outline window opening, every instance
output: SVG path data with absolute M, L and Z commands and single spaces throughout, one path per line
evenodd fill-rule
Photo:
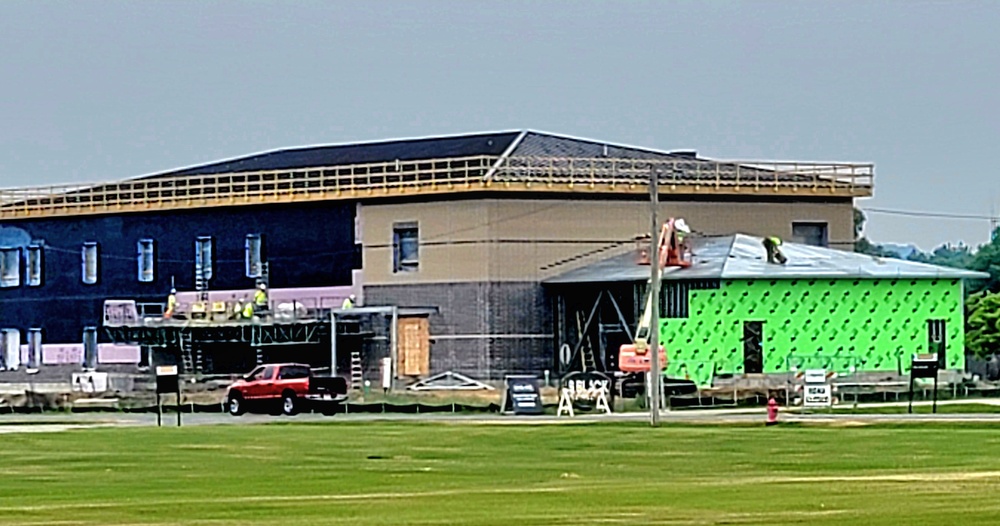
M 88 326 L 83 329 L 84 362 L 83 366 L 88 369 L 92 369 L 96 368 L 97 362 L 97 328 L 92 326 Z
M 82 248 L 82 279 L 83 283 L 90 285 L 97 283 L 98 277 L 98 246 L 96 242 L 85 242 Z
M 155 281 L 155 242 L 151 239 L 143 239 L 138 241 L 137 246 L 137 278 L 139 282 L 148 283 Z
M 393 241 L 394 255 L 393 268 L 394 272 L 413 272 L 419 269 L 419 231 L 416 223 L 402 223 L 393 226 Z
M 2 358 L 4 368 L 8 370 L 17 370 L 21 364 L 21 351 L 20 353 L 21 341 L 20 332 L 18 329 L 6 328 L 0 330 L 0 358 Z
M 196 239 L 195 250 L 196 248 L 195 261 L 196 282 L 206 282 L 212 279 L 213 271 L 212 247 L 213 241 L 211 237 L 207 236 L 201 236 Z M 198 290 L 203 290 L 199 287 Z
M 5 288 L 17 287 L 20 286 L 20 249 L 15 247 L 5 247 L 0 249 L 0 287 Z
M 940 369 L 941 368 L 946 368 L 947 361 L 946 352 L 947 354 L 946 335 L 946 324 L 945 320 L 928 320 L 928 352 L 937 354 Z
M 263 250 L 262 246 L 263 242 L 260 234 L 249 234 L 246 236 L 245 249 L 245 255 L 246 277 L 251 278 L 258 278 L 262 277 Z
M 28 246 L 26 255 L 27 261 L 27 285 L 33 287 L 37 287 L 42 285 L 43 267 L 43 252 L 40 244 L 33 244 Z
M 828 232 L 828 225 L 824 222 L 793 222 L 792 227 L 792 236 L 794 242 L 820 247 L 826 247 L 829 245 Z
M 42 362 L 42 332 L 41 328 L 30 328 L 28 334 L 28 339 L 27 368 L 31 369 L 35 369 L 39 368 Z
M 748 321 L 743 323 L 744 370 L 744 374 L 758 374 L 762 373 L 764 368 L 763 357 L 764 327 L 764 323 L 759 321 Z

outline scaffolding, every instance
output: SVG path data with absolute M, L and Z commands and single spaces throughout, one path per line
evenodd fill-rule
M 138 345 L 144 348 L 161 350 L 173 356 L 185 374 L 200 374 L 212 371 L 212 356 L 204 351 L 207 346 L 220 345 L 246 347 L 246 351 L 253 354 L 253 361 L 257 364 L 264 362 L 266 350 L 274 347 L 300 345 L 318 346 L 331 339 L 329 309 L 303 309 L 290 316 L 271 315 L 249 319 L 217 319 L 207 315 L 203 318 L 168 318 L 163 315 L 163 304 L 137 303 L 131 300 L 109 300 L 105 302 L 102 328 L 108 340 L 116 344 Z
M 471 156 L 412 161 L 401 161 L 203 175 L 156 176 L 90 184 L 57 185 L 0 189 L 0 219 L 9 219 L 172 210 L 220 206 L 234 206 L 338 200 L 360 200 L 390 197 L 471 193 L 542 193 L 620 195 L 646 195 L 650 172 L 658 173 L 660 190 L 663 194 L 694 195 L 736 195 L 762 193 L 775 196 L 818 195 L 845 197 L 871 197 L 873 190 L 874 164 L 864 163 L 827 163 L 680 159 L 582 158 L 539 156 Z

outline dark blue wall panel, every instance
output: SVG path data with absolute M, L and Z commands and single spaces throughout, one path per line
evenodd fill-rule
M 41 240 L 45 245 L 43 287 L 27 287 L 23 268 L 21 287 L 0 289 L 0 328 L 18 328 L 24 333 L 29 327 L 44 327 L 44 340 L 49 343 L 80 342 L 82 326 L 99 324 L 105 299 L 135 299 L 139 301 L 165 301 L 173 276 L 178 290 L 194 290 L 195 239 L 199 236 L 213 236 L 214 273 L 210 289 L 252 288 L 255 280 L 245 277 L 245 237 L 251 233 L 263 235 L 272 288 L 350 285 L 354 251 L 354 223 L 355 205 L 351 203 L 317 203 L 313 204 L 227 208 L 111 216 L 92 216 L 1 222 L 0 227 L 0 246 L 22 246 L 30 240 Z M 137 269 L 137 241 L 146 238 L 154 239 L 156 244 L 156 277 L 152 283 L 139 283 Z M 99 282 L 93 285 L 83 284 L 81 274 L 82 244 L 88 241 L 99 242 Z

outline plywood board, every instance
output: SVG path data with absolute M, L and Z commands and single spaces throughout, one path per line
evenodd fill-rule
M 399 318 L 398 325 L 399 344 L 398 361 L 398 370 L 402 376 L 426 376 L 429 372 L 429 320 L 424 317 Z

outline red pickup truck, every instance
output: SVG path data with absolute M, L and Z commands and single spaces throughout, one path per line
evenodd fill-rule
M 230 414 L 237 416 L 247 411 L 251 405 L 262 406 L 280 402 L 281 413 L 292 416 L 310 404 L 337 404 L 347 399 L 347 383 L 345 379 L 337 377 L 315 377 L 308 365 L 293 363 L 283 364 L 268 364 L 259 366 L 230 386 L 227 395 L 227 406 Z

